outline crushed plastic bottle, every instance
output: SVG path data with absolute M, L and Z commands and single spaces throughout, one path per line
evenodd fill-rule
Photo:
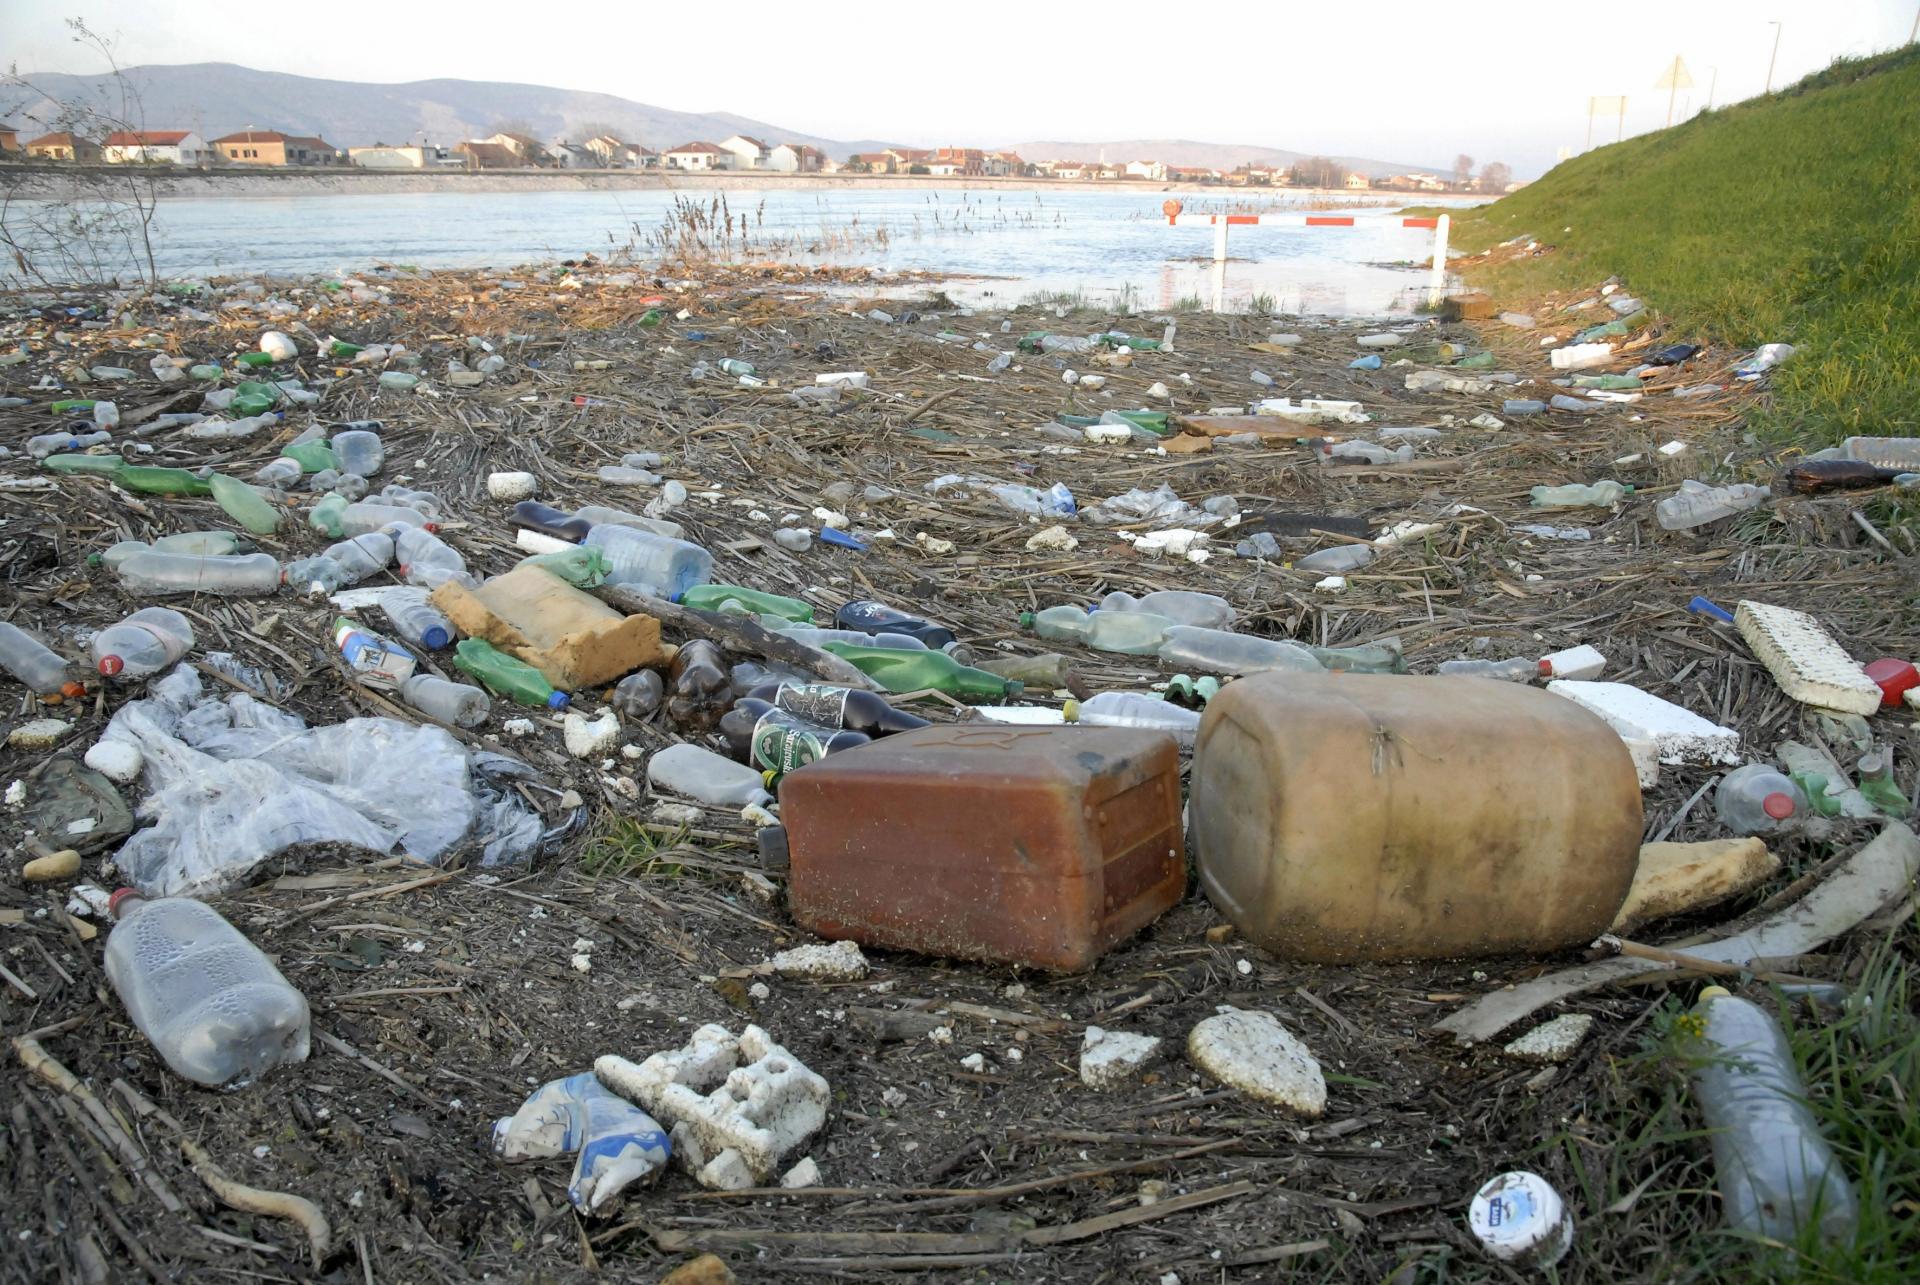
M 1542 661 L 1522 657 L 1502 660 L 1476 659 L 1458 659 L 1442 662 L 1437 668 L 1442 675 L 1476 677 L 1515 682 L 1532 682 L 1548 674 L 1549 670 Z
M 173 897 L 148 900 L 123 887 L 109 901 L 115 922 L 105 949 L 105 972 L 133 1022 L 175 1073 L 206 1087 L 239 1088 L 275 1067 L 305 1060 L 310 1050 L 309 1009 L 304 996 L 286 981 L 269 958 L 211 907 L 191 898 Z
M 1175 626 L 1167 630 L 1158 650 L 1159 657 L 1164 664 L 1178 669 L 1235 674 L 1244 674 L 1276 669 L 1297 672 L 1322 672 L 1325 668 L 1305 647 L 1289 641 L 1269 639 L 1225 631 L 1185 626 Z
M 763 774 L 753 768 L 690 743 L 678 743 L 652 754 L 647 765 L 648 781 L 655 789 L 689 798 L 712 806 L 739 809 L 751 804 L 766 804 L 773 800 L 764 787 Z
M 1593 484 L 1573 484 L 1558 486 L 1534 486 L 1530 491 L 1531 504 L 1536 507 L 1609 507 L 1633 492 L 1634 487 L 1609 480 Z
M 352 429 L 336 433 L 330 445 L 341 472 L 361 477 L 371 477 L 379 472 L 385 461 L 384 443 L 377 433 L 369 430 Z
M 1113 612 L 1098 610 L 1090 613 L 1073 604 L 1063 604 L 1036 612 L 1022 613 L 1018 624 L 1049 640 L 1078 642 L 1094 649 L 1122 654 L 1147 655 L 1155 654 L 1167 632 L 1177 624 L 1170 618 L 1149 612 L 1136 610 Z
M 136 611 L 120 622 L 96 634 L 89 648 L 97 671 L 104 676 L 130 682 L 150 677 L 176 662 L 195 644 L 195 638 L 190 622 L 181 613 L 165 607 L 151 606 Z
M 665 681 L 659 670 L 643 669 L 624 677 L 614 688 L 609 701 L 622 718 L 637 721 L 651 717 L 660 707 L 664 699 Z
M 1681 483 L 1677 493 L 1658 502 L 1655 506 L 1656 521 L 1665 530 L 1692 529 L 1759 506 L 1767 502 L 1771 495 L 1766 488 L 1749 484 L 1736 484 L 1720 487 L 1710 487 L 1689 478 Z
M 1372 562 L 1376 556 L 1374 548 L 1370 544 L 1359 543 L 1329 547 L 1301 557 L 1294 562 L 1295 570 L 1321 574 L 1343 574 L 1363 568 Z
M 280 564 L 270 555 L 263 553 L 235 556 L 204 556 L 151 549 L 133 554 L 121 561 L 116 569 L 125 589 L 136 594 L 200 593 L 221 596 L 263 596 L 275 593 L 282 581 Z
M 84 696 L 85 689 L 70 678 L 66 661 L 34 637 L 11 623 L 0 621 L 0 667 L 38 695 L 54 700 Z
M 1230 602 L 1216 595 L 1192 591 L 1160 590 L 1138 597 L 1123 591 L 1111 591 L 1100 602 L 1098 610 L 1104 612 L 1132 612 L 1156 615 L 1175 623 L 1212 628 L 1225 628 L 1234 622 L 1237 613 Z
M 477 726 L 485 721 L 490 711 L 491 704 L 486 692 L 480 688 L 447 680 L 434 675 L 417 673 L 400 682 L 399 694 L 406 703 L 439 721 L 463 727 Z
M 451 580 L 471 584 L 463 556 L 426 527 L 400 525 L 386 528 L 394 539 L 396 566 L 408 584 L 433 589 Z

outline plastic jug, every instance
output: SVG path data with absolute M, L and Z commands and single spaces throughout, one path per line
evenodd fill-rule
M 1625 743 L 1606 723 L 1572 702 L 1534 687 L 1443 677 L 1272 672 L 1228 684 L 1210 702 L 1197 737 L 1189 807 L 1191 844 L 1207 896 L 1247 937 L 1286 959 L 1343 962 L 1533 953 L 1584 944 L 1606 930 L 1625 897 L 1638 861 L 1643 811 L 1636 773 Z

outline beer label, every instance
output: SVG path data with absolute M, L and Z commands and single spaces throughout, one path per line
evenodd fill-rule
M 773 703 L 776 707 L 818 726 L 836 729 L 844 727 L 844 714 L 850 692 L 848 688 L 827 684 L 804 684 L 782 683 L 776 691 Z
M 786 711 L 775 710 L 761 717 L 755 725 L 751 740 L 752 760 L 757 767 L 783 775 L 824 757 L 827 752 L 826 740 L 830 734 L 825 729 L 808 727 Z

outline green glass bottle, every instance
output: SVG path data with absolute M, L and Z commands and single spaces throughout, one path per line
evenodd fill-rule
M 143 494 L 210 495 L 210 485 L 186 469 L 124 464 L 111 475 L 115 483 L 130 491 Z
M 283 448 L 281 455 L 294 460 L 301 465 L 303 473 L 314 473 L 338 466 L 338 461 L 332 448 L 326 441 L 316 439 L 298 443 Z
M 118 455 L 57 454 L 44 458 L 40 464 L 49 471 L 65 474 L 113 474 L 124 465 L 123 457 Z
M 342 515 L 350 502 L 338 492 L 333 492 L 324 497 L 308 514 L 309 525 L 332 538 L 338 539 L 344 535 Z
M 1169 429 L 1168 421 L 1169 417 L 1168 412 L 1152 411 L 1144 410 L 1117 410 L 1111 413 L 1120 417 L 1142 429 L 1160 436 L 1167 436 Z
M 91 411 L 95 405 L 94 400 L 80 399 L 68 399 L 52 402 L 49 409 L 55 413 L 65 413 L 77 411 Z
M 475 678 L 495 693 L 506 696 L 523 705 L 559 710 L 569 702 L 569 695 L 555 689 L 538 669 L 495 648 L 484 640 L 469 638 L 461 641 L 455 649 L 454 666 Z
M 247 352 L 239 355 L 236 360 L 239 364 L 249 367 L 257 368 L 270 366 L 274 364 L 274 359 L 271 354 L 263 352 Z
M 363 346 L 345 342 L 334 338 L 328 348 L 329 355 L 335 358 L 353 358 L 363 351 Z
M 242 481 L 215 472 L 208 481 L 214 499 L 227 514 L 253 534 L 260 535 L 272 534 L 280 525 L 280 512 L 262 497 L 257 489 Z
M 650 309 L 640 317 L 637 324 L 642 327 L 650 328 L 659 326 L 664 319 L 664 315 L 660 309 Z
M 829 642 L 823 647 L 849 662 L 893 693 L 936 689 L 963 700 L 992 702 L 1017 698 L 1023 690 L 1023 683 L 956 663 L 948 653 L 935 650 L 910 650 Z
M 800 600 L 775 594 L 725 584 L 704 584 L 688 589 L 673 599 L 682 605 L 701 610 L 722 610 L 725 602 L 736 602 L 750 614 L 770 614 L 795 622 L 810 623 L 815 619 L 812 605 Z

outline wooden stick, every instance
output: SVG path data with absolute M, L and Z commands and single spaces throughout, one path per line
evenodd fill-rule
M 102 1101 L 31 1036 L 13 1037 L 12 1046 L 25 1067 L 60 1091 L 74 1098 L 103 1133 L 128 1169 L 146 1185 L 169 1213 L 180 1213 L 187 1207 L 154 1169 L 140 1149 Z
M 651 616 L 691 637 L 709 640 L 734 653 L 759 656 L 787 663 L 835 683 L 867 690 L 879 689 L 872 679 L 840 657 L 800 643 L 766 629 L 747 616 L 697 610 L 656 599 L 624 584 L 604 584 L 593 591 L 600 599 L 623 611 Z
M 216 1197 L 232 1208 L 262 1216 L 288 1219 L 298 1224 L 307 1234 L 314 1268 L 318 1269 L 330 1250 L 332 1235 L 329 1221 L 317 1205 L 301 1196 L 256 1188 L 237 1182 L 224 1173 L 205 1150 L 188 1138 L 180 1137 L 180 1147 L 198 1175 Z

